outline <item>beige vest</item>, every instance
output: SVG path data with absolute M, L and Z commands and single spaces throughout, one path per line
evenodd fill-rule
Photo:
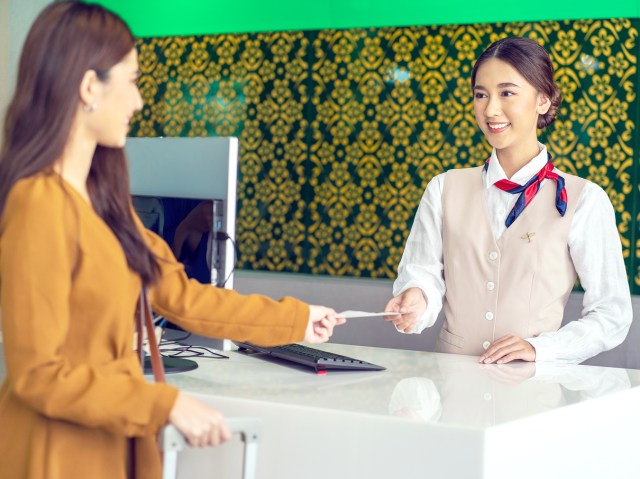
M 561 324 L 564 308 L 577 276 L 569 253 L 567 241 L 569 229 L 585 180 L 562 172 L 568 197 L 568 206 L 564 217 L 560 216 L 555 207 L 556 181 L 546 181 L 526 208 L 498 240 L 494 239 L 489 218 L 482 177 L 482 167 L 467 169 L 447 171 L 442 195 L 443 213 L 443 253 L 446 290 L 444 305 L 445 322 L 437 344 L 437 351 L 479 356 L 491 342 L 509 333 L 524 338 L 533 337 L 543 332 L 557 330 Z

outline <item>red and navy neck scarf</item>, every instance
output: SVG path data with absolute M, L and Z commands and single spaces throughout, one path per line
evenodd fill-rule
M 514 194 L 520 194 L 513 208 L 507 217 L 505 223 L 507 228 L 514 222 L 537 193 L 543 180 L 546 178 L 551 179 L 556 181 L 556 208 L 562 217 L 564 216 L 567 206 L 567 194 L 566 192 L 564 178 L 553 172 L 552 156 L 548 153 L 548 161 L 542 169 L 525 184 L 521 185 L 506 179 L 500 180 L 494 183 L 495 186 L 504 191 Z M 484 164 L 484 172 L 488 169 L 490 158 Z

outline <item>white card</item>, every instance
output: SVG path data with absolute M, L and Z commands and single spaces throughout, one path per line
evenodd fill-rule
M 336 317 L 344 318 L 349 319 L 353 318 L 370 317 L 390 316 L 397 315 L 401 315 L 401 313 L 395 312 L 369 312 L 348 310 L 343 312 L 336 314 Z

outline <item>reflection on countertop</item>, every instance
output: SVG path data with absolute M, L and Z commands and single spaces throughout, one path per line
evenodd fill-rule
M 623 369 L 543 363 L 533 363 L 519 362 L 501 365 L 487 365 L 462 360 L 454 355 L 436 355 L 437 373 L 401 379 L 396 385 L 389 401 L 389 413 L 395 416 L 430 422 L 437 422 L 453 425 L 483 428 L 515 420 L 630 388 L 632 384 L 628 372 Z M 638 384 L 637 377 L 634 385 Z

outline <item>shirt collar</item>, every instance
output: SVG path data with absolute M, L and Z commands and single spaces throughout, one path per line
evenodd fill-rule
M 540 150 L 539 154 L 532 159 L 519 170 L 509 179 L 506 175 L 498 159 L 495 147 L 491 155 L 489 165 L 485 177 L 485 187 L 488 188 L 492 186 L 499 180 L 508 179 L 513 182 L 518 184 L 523 185 L 542 169 L 548 161 L 547 149 L 543 144 L 538 143 Z

